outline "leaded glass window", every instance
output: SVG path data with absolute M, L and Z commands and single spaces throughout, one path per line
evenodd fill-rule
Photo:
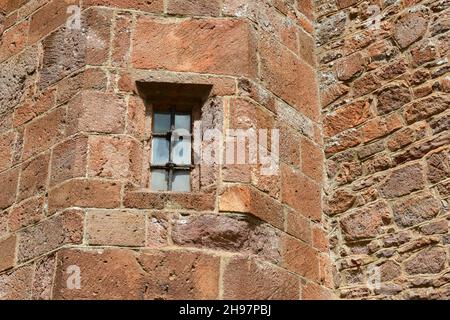
M 176 108 L 172 107 L 169 111 L 154 112 L 153 117 L 152 147 L 151 166 L 151 188 L 155 191 L 164 191 L 187 192 L 191 191 L 191 184 L 192 154 L 191 144 L 192 140 L 192 117 L 190 113 L 184 112 L 177 112 Z

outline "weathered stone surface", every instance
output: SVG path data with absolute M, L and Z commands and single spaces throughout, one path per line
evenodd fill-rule
M 301 164 L 302 171 L 308 176 L 314 180 L 319 184 L 322 183 L 324 172 L 324 164 L 323 166 L 324 160 L 323 153 L 320 146 L 313 143 L 309 140 L 303 138 L 301 141 L 301 153 L 302 157 Z
M 159 212 L 155 212 L 148 216 L 147 225 L 147 233 L 146 246 L 152 248 L 156 248 L 163 247 L 168 245 L 168 237 L 170 225 L 170 215 L 168 218 L 167 214 Z
M 34 300 L 49 300 L 52 298 L 51 295 L 53 284 L 54 274 L 55 270 L 56 260 L 55 254 L 51 254 L 53 255 L 46 256 L 36 261 L 33 279 L 32 298 Z
M 323 44 L 340 35 L 341 35 L 345 28 L 347 20 L 347 16 L 345 12 L 340 12 L 335 14 L 320 21 L 319 22 L 318 35 L 317 33 L 318 38 L 317 40 L 319 45 Z
M 16 133 L 12 131 L 10 131 L 4 134 L 0 134 L 0 172 L 4 171 L 10 168 L 11 168 L 13 162 L 13 158 L 15 154 Z
M 433 183 L 436 183 L 445 179 L 450 176 L 450 150 L 443 150 L 444 151 L 434 153 L 428 157 L 427 156 L 428 180 Z
M 123 99 L 113 94 L 93 91 L 84 91 L 71 100 L 68 107 L 67 126 L 67 134 L 70 135 L 82 131 L 89 132 L 112 133 L 122 133 L 125 126 L 125 104 Z
M 413 43 L 423 36 L 425 32 L 428 25 L 427 18 L 422 12 L 418 11 L 416 12 L 410 12 L 406 13 L 399 18 L 396 22 L 393 35 L 395 40 L 401 48 L 405 48 Z
M 85 56 L 86 52 L 86 38 L 84 33 L 79 30 L 75 29 L 60 28 L 48 36 L 42 41 L 44 53 L 43 54 L 43 65 L 40 76 L 39 85 L 42 89 L 47 87 L 62 79 L 78 69 L 84 66 L 86 60 Z
M 56 90 L 52 88 L 47 90 L 40 95 L 35 99 L 26 101 L 18 106 L 14 112 L 13 117 L 13 126 L 18 127 L 30 121 L 54 107 L 55 96 Z
M 115 208 L 119 206 L 120 202 L 120 194 L 121 186 L 119 183 L 85 179 L 77 179 L 73 180 L 70 180 L 56 187 L 49 191 L 48 202 L 49 212 L 54 213 L 55 211 L 74 206 L 83 207 L 110 208 Z
M 242 185 L 236 185 L 223 190 L 219 199 L 219 210 L 225 212 L 249 213 L 264 221 L 268 222 L 274 226 L 281 228 L 284 220 L 281 204 L 276 201 L 272 198 L 250 187 Z
M 417 194 L 408 198 L 397 202 L 394 207 L 394 218 L 396 223 L 401 227 L 409 227 L 431 219 L 435 217 L 441 210 L 441 206 L 440 201 L 436 199 L 433 195 L 429 194 Z
M 356 53 L 341 59 L 336 62 L 335 67 L 335 71 L 338 79 L 344 81 L 349 80 L 364 70 L 366 63 L 366 61 L 360 52 Z
M 15 202 L 16 198 L 17 185 L 18 185 L 19 172 L 18 167 L 14 169 L 10 170 L 0 174 L 0 181 L 2 181 L 2 192 L 0 192 L 0 209 L 4 209 L 10 206 Z
M 175 218 L 173 222 L 172 233 L 172 239 L 175 245 L 243 252 L 257 254 L 262 258 L 275 262 L 280 262 L 280 233 L 268 225 L 247 217 L 239 215 L 235 215 L 219 216 L 211 214 L 203 214 L 201 215 L 182 215 Z
M 447 109 L 450 103 L 450 98 L 443 96 L 432 96 L 426 98 L 422 100 L 416 101 L 409 104 L 404 108 L 404 114 L 405 118 L 408 123 L 412 123 L 426 118 L 433 115 L 441 112 Z
M 445 263 L 447 259 L 445 249 L 438 247 L 424 249 L 414 256 L 404 262 L 405 271 L 410 275 L 421 274 L 432 274 L 437 273 L 443 270 Z
M 31 299 L 32 284 L 33 272 L 33 265 L 27 265 L 15 269 L 9 272 L 0 275 L 0 300 L 27 300 Z
M 34 43 L 53 30 L 63 24 L 67 21 L 67 13 L 69 5 L 75 5 L 79 3 L 75 0 L 65 0 L 61 1 L 55 0 L 51 0 L 46 4 L 31 17 L 29 40 L 30 43 Z
M 187 210 L 208 211 L 214 210 L 216 198 L 214 193 L 168 193 L 150 192 L 147 190 L 143 191 L 135 191 L 127 192 L 124 196 L 124 206 L 128 208 L 147 209 L 161 210 L 164 209 L 171 210 L 176 209 L 178 210 L 183 209 Z M 112 204 L 113 208 L 114 204 Z
M 179 251 L 175 251 L 155 252 L 151 251 L 142 253 L 139 257 L 139 263 L 147 274 L 146 277 L 146 286 L 143 292 L 143 299 L 193 299 L 197 300 L 212 299 L 217 299 L 219 292 L 219 275 L 220 261 L 219 257 L 202 253 Z
M 430 126 L 433 130 L 433 134 L 437 134 L 446 130 L 448 130 L 449 127 L 450 129 L 450 113 L 449 113 L 437 117 L 437 118 L 431 121 Z
M 262 262 L 244 257 L 234 257 L 229 260 L 225 266 L 223 278 L 224 284 L 223 299 L 257 300 L 286 299 L 298 300 L 299 296 L 299 278 L 283 269 L 268 263 Z
M 335 297 L 332 291 L 316 284 L 316 283 L 312 282 L 308 282 L 307 284 L 303 286 L 302 290 L 301 295 L 302 300 L 331 300 L 335 299 Z
M 16 243 L 16 236 L 14 235 L 0 241 L 0 272 L 8 269 L 14 266 L 15 261 Z
M 77 244 L 81 243 L 83 236 L 83 215 L 77 210 L 70 210 L 42 222 L 38 224 L 25 229 L 19 232 L 18 261 L 23 262 L 47 252 L 51 251 L 65 244 Z
M 315 281 L 319 280 L 319 266 L 318 253 L 313 248 L 294 238 L 289 236 L 285 236 L 283 240 L 282 251 L 283 260 L 281 266 L 286 269 L 308 279 Z
M 445 132 L 441 134 L 433 136 L 429 138 L 423 140 L 418 144 L 412 146 L 400 153 L 394 158 L 396 163 L 399 164 L 409 161 L 418 159 L 423 157 L 431 151 L 438 148 L 442 146 L 448 145 L 450 141 L 450 134 Z
M 286 219 L 286 223 L 287 225 L 286 232 L 291 235 L 307 243 L 311 243 L 311 228 L 309 219 L 308 219 L 299 213 L 294 210 L 287 210 Z
M 304 115 L 313 120 L 317 120 L 319 115 L 317 106 L 319 101 L 316 85 L 317 82 L 314 70 L 308 65 L 299 59 L 288 50 L 282 47 L 270 39 L 263 39 L 260 50 L 261 62 L 261 77 L 263 82 L 267 85 L 268 89 L 272 91 L 279 96 Z M 284 70 L 292 70 L 288 73 Z
M 133 251 L 124 249 L 88 250 L 64 249 L 57 253 L 57 265 L 53 290 L 53 299 L 60 299 L 64 300 L 73 299 L 109 299 L 113 300 L 126 299 L 131 299 L 135 300 L 143 298 L 143 293 L 146 287 L 146 283 L 144 279 L 145 272 L 140 267 L 136 259 L 136 255 Z M 74 270 L 69 268 L 74 265 L 79 267 L 80 275 L 80 289 L 68 288 L 67 283 L 74 284 L 73 278 L 76 275 Z
M 125 9 L 133 9 L 140 10 L 153 13 L 163 12 L 164 5 L 163 4 L 164 0 L 105 0 L 86 0 L 85 5 L 94 6 L 106 6 Z
M 50 185 L 53 186 L 71 178 L 81 177 L 86 174 L 86 169 L 88 146 L 88 139 L 85 135 L 80 135 L 63 142 L 55 147 L 52 154 L 51 175 Z
M 411 95 L 409 91 L 408 87 L 403 84 L 394 84 L 389 86 L 382 89 L 378 94 L 378 100 L 377 109 L 379 114 L 383 114 L 388 113 L 397 109 L 398 109 L 407 103 L 411 101 Z
M 0 37 L 2 41 L 0 45 L 0 62 L 5 60 L 14 55 L 22 51 L 26 44 L 27 36 L 29 25 L 29 21 L 24 21 L 18 24 L 17 24 L 2 34 L 2 31 L 0 31 L 1 37 Z
M 330 214 L 328 215 L 333 215 L 344 212 L 352 207 L 356 200 L 356 198 L 352 192 L 345 190 L 338 190 L 330 197 L 329 197 L 326 203 L 326 207 L 324 209 L 325 213 Z
M 282 166 L 281 170 L 282 178 L 281 195 L 282 193 L 282 202 L 287 204 L 305 216 L 313 220 L 320 221 L 321 219 L 321 191 L 319 185 L 304 175 L 291 169 L 286 166 Z
M 19 229 L 35 223 L 39 221 L 44 218 L 44 196 L 40 196 L 34 198 L 28 199 L 20 203 L 12 208 L 9 215 L 9 227 L 11 231 L 15 231 Z
M 14 106 L 18 104 L 29 89 L 35 79 L 35 75 L 37 70 L 39 59 L 39 51 L 38 47 L 32 47 L 20 55 L 0 64 L 0 124 L 2 118 L 8 114 L 12 113 Z
M 326 136 L 331 137 L 347 129 L 357 126 L 362 123 L 368 120 L 371 116 L 370 109 L 369 110 L 370 105 L 368 101 L 357 101 L 357 102 L 349 104 L 339 108 L 334 112 L 329 114 L 324 120 L 324 131 Z
M 383 226 L 390 222 L 391 215 L 386 203 L 381 201 L 374 204 L 369 205 L 365 208 L 360 209 L 341 219 L 341 227 L 345 238 L 350 241 L 376 237 L 381 231 Z
M 199 15 L 212 16 L 216 16 L 220 15 L 221 7 L 221 1 L 219 0 L 169 0 L 167 6 L 167 10 L 169 14 L 193 15 L 197 16 Z
M 104 245 L 127 246 L 135 246 L 137 247 L 145 245 L 145 222 L 146 216 L 144 212 L 140 212 L 113 210 L 89 210 L 87 214 L 86 223 L 86 236 L 87 242 L 91 245 Z
M 448 231 L 448 227 L 449 225 L 447 220 L 440 220 L 438 221 L 432 222 L 428 224 L 421 226 L 420 230 L 423 234 L 427 235 L 440 234 L 446 234 Z
M 423 176 L 422 167 L 417 164 L 409 165 L 399 169 L 394 170 L 384 183 L 380 186 L 380 191 L 384 196 L 388 198 L 392 198 L 401 196 L 409 194 L 413 191 L 421 189 L 424 185 L 424 180 Z
M 25 160 L 49 148 L 58 142 L 64 137 L 65 129 L 65 122 L 64 122 L 66 110 L 64 108 L 60 107 L 28 124 L 27 125 L 24 132 L 24 141 L 23 154 L 22 158 Z
M 113 179 L 128 179 L 134 182 L 139 182 L 142 168 L 142 146 L 134 139 L 126 137 L 117 137 L 95 136 L 89 138 L 89 142 L 90 154 L 88 164 L 88 172 L 89 176 L 97 177 L 101 177 Z
M 385 262 L 380 266 L 379 265 L 380 271 L 381 281 L 384 282 L 390 281 L 395 279 L 401 275 L 401 266 L 396 263 L 393 261 L 389 260 Z
M 144 69 L 164 69 L 174 71 L 215 73 L 222 74 L 248 76 L 254 76 L 256 71 L 255 48 L 254 41 L 251 29 L 247 22 L 236 20 L 188 20 L 170 23 L 164 23 L 149 17 L 139 17 L 133 39 L 132 63 L 134 67 Z
M 48 177 L 48 171 L 50 156 L 49 152 L 45 154 L 41 155 L 22 165 L 18 194 L 18 201 L 34 196 L 43 192 L 46 190 L 47 183 Z

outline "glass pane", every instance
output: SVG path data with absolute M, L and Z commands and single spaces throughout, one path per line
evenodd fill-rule
M 173 137 L 172 162 L 178 165 L 190 165 L 191 163 L 191 138 L 189 137 L 184 137 L 180 136 L 182 137 Z
M 152 190 L 157 191 L 167 191 L 168 189 L 168 171 L 156 169 L 151 171 L 151 186 Z
M 169 141 L 165 138 L 161 138 L 155 137 L 154 139 L 153 137 L 152 148 L 152 164 L 155 165 L 164 165 L 168 163 L 169 161 Z
M 176 114 L 175 117 L 175 129 L 184 129 L 188 131 L 189 132 L 191 132 L 191 116 L 188 114 Z
M 190 192 L 190 173 L 189 171 L 175 170 L 174 173 L 172 187 L 172 191 L 179 192 Z
M 153 132 L 156 133 L 164 133 L 170 131 L 171 119 L 171 115 L 168 113 L 156 113 L 154 114 L 153 125 Z

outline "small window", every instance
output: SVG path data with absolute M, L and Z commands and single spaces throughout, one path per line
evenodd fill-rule
M 175 107 L 170 107 L 168 111 L 154 111 L 153 116 L 152 148 L 151 165 L 151 186 L 154 191 L 162 191 L 191 192 L 192 151 L 191 147 L 192 137 L 192 118 L 191 113 L 178 111 Z

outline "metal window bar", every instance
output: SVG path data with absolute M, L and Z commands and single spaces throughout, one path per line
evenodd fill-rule
M 178 165 L 173 162 L 172 155 L 173 148 L 172 147 L 172 137 L 175 130 L 175 115 L 191 115 L 190 113 L 182 112 L 176 112 L 176 107 L 170 107 L 170 130 L 164 133 L 160 133 L 152 132 L 152 141 L 154 137 L 164 138 L 168 140 L 169 146 L 169 161 L 164 165 L 153 165 L 151 162 L 150 167 L 152 169 L 159 169 L 164 170 L 168 172 L 168 191 L 172 191 L 173 178 L 175 170 L 181 170 L 190 171 L 195 167 L 191 164 L 187 165 Z M 188 136 L 188 138 L 192 139 L 192 133 Z M 191 118 L 191 127 L 192 125 L 192 116 Z

